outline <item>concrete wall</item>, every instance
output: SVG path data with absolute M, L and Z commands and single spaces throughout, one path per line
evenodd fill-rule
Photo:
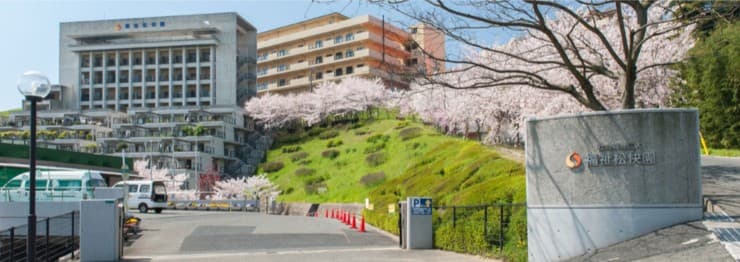
M 29 202 L 0 202 L 0 230 L 8 228 L 27 224 L 28 208 Z M 80 207 L 80 202 L 76 201 L 61 202 L 41 201 L 36 201 L 36 214 L 38 218 L 51 217 L 60 215 L 74 211 L 79 211 Z M 25 234 L 25 232 L 21 232 L 18 234 Z
M 635 237 L 674 224 L 701 219 L 702 211 L 698 129 L 698 114 L 697 110 L 670 109 L 666 110 L 636 110 L 594 113 L 528 120 L 527 125 L 526 156 L 529 259 L 533 261 L 562 260 Z M 581 160 L 580 166 L 576 166 L 579 155 Z

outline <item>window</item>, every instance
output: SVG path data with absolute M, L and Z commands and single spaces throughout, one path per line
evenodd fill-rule
M 57 180 L 58 186 L 54 189 L 60 191 L 65 191 L 80 190 L 82 186 L 81 180 Z
M 343 54 L 340 52 L 339 52 L 335 54 L 334 59 L 337 60 L 342 59 Z
M 343 75 L 343 72 L 341 68 L 337 69 L 336 69 L 334 74 L 335 76 L 339 76 Z
M 257 71 L 257 75 L 259 76 L 267 74 L 268 69 L 266 68 L 262 68 Z
M 277 56 L 280 57 L 284 56 L 288 54 L 288 51 L 284 49 L 282 49 L 277 52 Z
M 359 64 L 355 67 L 359 68 L 364 67 L 364 64 Z
M 142 23 L 142 27 L 145 28 L 147 27 L 147 23 Z
M 148 193 L 150 190 L 150 185 L 141 185 L 139 189 L 139 192 L 142 193 Z
M 315 79 L 322 79 L 323 77 L 323 73 L 321 72 L 319 72 L 315 74 Z
M 258 61 L 262 61 L 267 59 L 268 55 L 267 53 L 263 53 L 259 55 L 258 55 L 257 59 Z
M 315 64 L 321 64 L 323 61 L 323 57 L 319 56 L 318 55 L 315 59 Z
M 283 86 L 287 85 L 287 81 L 284 79 L 279 79 L 278 82 L 278 86 Z
M 160 22 L 160 27 L 164 27 L 165 26 L 165 22 L 163 21 Z
M 353 72 L 353 67 L 351 66 L 347 67 L 346 66 L 345 72 L 346 70 L 346 74 L 352 74 Z
M 288 68 L 288 65 L 282 64 L 280 66 L 279 64 L 277 71 L 280 72 L 288 70 L 289 66 Z
M 138 190 L 138 185 L 129 185 L 128 188 L 128 192 L 131 193 L 136 193 Z
M 315 47 L 317 48 L 321 48 L 323 45 L 323 44 L 322 40 L 317 40 L 315 43 Z
M 356 50 L 357 51 L 363 50 L 365 48 L 361 46 L 362 47 L 357 47 Z
M 354 40 L 354 33 L 347 33 L 345 36 L 345 41 L 349 41 Z
M 335 36 L 334 43 L 337 44 L 343 42 L 343 37 L 341 36 L 337 36 L 336 38 Z
M 5 187 L 8 188 L 19 188 L 21 184 L 21 180 L 12 180 L 6 184 Z
M 347 51 L 346 49 L 345 57 L 353 57 L 354 55 L 354 51 L 352 49 L 348 49 Z
M 417 28 L 411 28 L 411 32 L 412 34 L 416 34 L 417 32 Z
M 125 24 L 125 28 L 128 29 L 130 28 L 130 24 L 126 23 L 128 24 Z
M 40 180 L 36 180 L 35 185 L 36 183 L 36 190 L 46 190 L 47 182 L 47 180 L 42 179 Z M 30 187 L 30 181 L 25 181 L 25 187 L 26 191 L 28 191 Z
M 138 28 L 138 24 L 133 24 L 134 29 L 135 28 Z
M 261 83 L 258 83 L 257 86 L 257 90 L 263 90 L 267 89 L 267 85 L 269 85 L 265 82 Z
M 156 27 L 156 22 L 151 22 L 151 27 Z

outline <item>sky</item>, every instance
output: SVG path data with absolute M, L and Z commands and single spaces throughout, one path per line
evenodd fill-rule
M 387 21 L 398 24 L 413 24 L 408 18 L 362 0 L 239 0 L 197 1 L 193 0 L 115 1 L 96 0 L 80 1 L 36 1 L 0 0 L 0 31 L 4 36 L 0 42 L 0 88 L 0 111 L 16 108 L 20 108 L 22 97 L 17 90 L 16 84 L 18 77 L 28 70 L 39 70 L 48 77 L 51 83 L 58 83 L 59 53 L 59 26 L 60 22 L 176 15 L 223 12 L 236 12 L 257 28 L 259 32 L 334 12 L 339 12 L 350 17 L 367 14 L 379 17 L 385 16 Z

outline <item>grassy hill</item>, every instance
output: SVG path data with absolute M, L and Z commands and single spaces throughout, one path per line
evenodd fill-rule
M 390 232 L 397 233 L 397 213 L 389 213 L 388 206 L 407 196 L 432 196 L 435 206 L 471 205 L 501 202 L 525 202 L 525 187 L 524 170 L 522 164 L 501 157 L 497 152 L 474 141 L 441 135 L 435 129 L 414 121 L 386 120 L 375 120 L 360 124 L 336 126 L 332 128 L 316 128 L 297 134 L 285 134 L 277 138 L 275 147 L 268 154 L 266 163 L 260 168 L 262 172 L 269 171 L 267 176 L 284 190 L 279 200 L 290 202 L 363 202 L 368 197 L 375 208 L 364 211 L 368 221 Z M 451 212 L 435 212 L 435 245 L 444 249 L 480 254 L 494 254 L 496 250 L 488 246 L 482 227 L 482 210 L 476 210 L 463 214 L 457 213 L 457 225 L 453 229 Z M 523 208 L 506 210 L 504 219 L 507 224 L 505 254 L 510 260 L 526 259 L 526 214 Z M 489 215 L 489 228 L 496 227 L 500 217 Z M 460 221 L 469 221 L 472 227 L 462 227 L 465 223 Z

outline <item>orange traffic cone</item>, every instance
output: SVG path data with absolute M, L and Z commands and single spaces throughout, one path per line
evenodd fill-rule
M 359 231 L 360 232 L 365 232 L 365 222 L 364 215 L 362 215 L 361 220 Z
M 353 229 L 357 229 L 356 222 L 356 217 L 353 213 L 352 218 L 351 228 Z

